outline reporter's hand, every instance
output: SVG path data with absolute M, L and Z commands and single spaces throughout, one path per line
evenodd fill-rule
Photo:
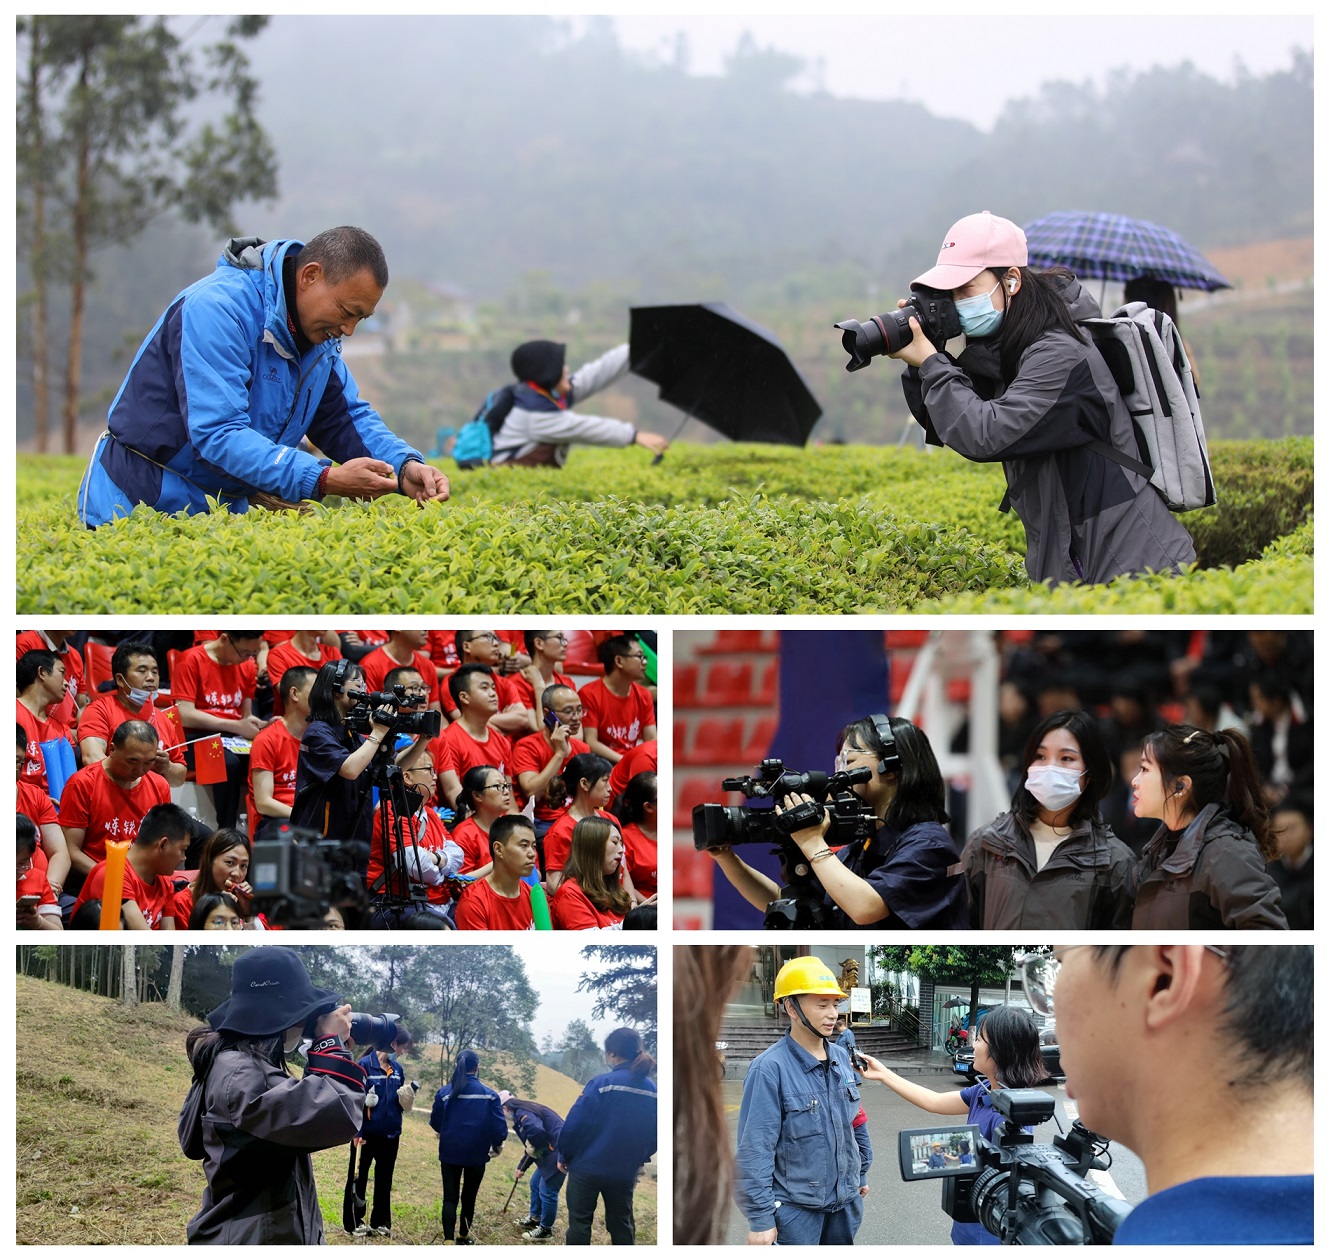
M 800 830 L 792 834 L 791 839 L 807 856 L 825 846 L 825 838 L 830 828 L 830 815 L 824 807 L 820 823 Z M 777 815 L 788 812 L 798 805 L 806 802 L 816 804 L 810 796 L 799 792 L 785 797 L 776 808 Z
M 859 1070 L 865 1079 L 874 1080 L 885 1083 L 887 1070 L 883 1064 L 872 1056 L 861 1050 L 858 1054 L 864 1059 L 868 1066 Z
M 315 1025 L 314 1040 L 330 1035 L 338 1037 L 344 1044 L 350 1041 L 351 1025 L 351 1005 L 346 1003 L 323 1015 Z
M 775 1245 L 778 1230 L 774 1227 L 765 1231 L 748 1231 L 748 1245 L 754 1246 Z
M 909 321 L 912 337 L 911 341 L 895 352 L 887 356 L 917 368 L 921 367 L 924 361 L 938 353 L 938 352 L 924 334 L 917 318 L 912 316 Z M 906 304 L 902 301 L 897 304 L 902 307 Z
M 397 490 L 398 482 L 391 466 L 384 461 L 367 457 L 357 457 L 339 465 L 331 467 L 325 485 L 325 495 L 338 495 L 350 498 L 372 499 Z
M 642 446 L 656 454 L 663 454 L 668 448 L 670 444 L 668 439 L 655 433 L 638 431 L 634 440 L 635 444 Z
M 431 466 L 413 460 L 403 467 L 400 478 L 400 492 L 421 504 L 433 501 L 444 502 L 450 497 L 450 486 L 447 477 L 439 470 Z

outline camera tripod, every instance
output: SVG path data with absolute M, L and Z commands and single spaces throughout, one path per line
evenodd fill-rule
M 790 843 L 772 851 L 780 855 L 782 882 L 780 897 L 767 904 L 763 923 L 766 930 L 800 930 L 829 928 L 834 926 L 834 911 L 825 904 L 823 891 L 812 875 L 808 859 Z

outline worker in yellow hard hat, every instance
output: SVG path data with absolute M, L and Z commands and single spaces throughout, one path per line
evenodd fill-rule
M 853 1126 L 860 1109 L 859 1092 L 847 1051 L 832 1041 L 839 1005 L 847 997 L 829 966 L 814 955 L 787 960 L 776 977 L 775 999 L 792 1021 L 788 1033 L 751 1062 L 745 1079 L 737 1135 L 735 1197 L 749 1224 L 749 1244 L 850 1245 L 859 1226 L 871 1154 L 865 1126 Z

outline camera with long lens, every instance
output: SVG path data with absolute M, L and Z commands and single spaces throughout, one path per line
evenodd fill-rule
M 385 715 L 382 711 L 391 709 L 395 715 L 389 724 L 390 734 L 425 735 L 436 738 L 441 732 L 441 713 L 432 710 L 412 711 L 412 701 L 408 700 L 405 685 L 397 684 L 387 691 L 366 692 L 348 689 L 346 695 L 356 703 L 345 718 L 345 725 L 351 730 L 363 735 L 370 734 L 377 712 L 381 722 Z
M 398 1014 L 381 1013 L 377 1015 L 358 1012 L 352 1012 L 350 1016 L 350 1037 L 352 1042 L 358 1045 L 370 1045 L 376 1050 L 391 1050 L 399 1034 L 398 1022 L 402 1016 Z M 304 1036 L 312 1039 L 319 1020 L 336 1006 L 335 1002 L 322 1006 L 308 1017 L 304 1029 Z
M 698 804 L 693 811 L 693 835 L 696 850 L 711 850 L 748 844 L 768 844 L 781 859 L 781 896 L 768 905 L 763 925 L 769 928 L 786 929 L 832 926 L 834 918 L 812 873 L 810 863 L 791 838 L 794 833 L 829 819 L 826 844 L 837 847 L 865 840 L 876 833 L 874 809 L 852 791 L 854 785 L 871 781 L 872 773 L 867 767 L 833 773 L 788 771 L 780 759 L 763 760 L 752 775 L 722 780 L 720 787 L 725 792 L 741 792 L 747 799 L 768 798 L 777 801 L 790 794 L 803 794 L 813 799 L 780 814 L 773 806 L 729 806 L 716 803 Z
M 1107 1142 L 1076 1121 L 1069 1133 L 1056 1137 L 1052 1143 L 1039 1143 L 1021 1128 L 1049 1121 L 1056 1107 L 1053 1096 L 1037 1089 L 995 1090 L 988 1099 L 1005 1119 L 996 1142 L 985 1140 L 976 1125 L 904 1130 L 899 1134 L 899 1161 L 902 1180 L 944 1178 L 942 1208 L 954 1221 L 979 1223 L 1007 1245 L 1107 1245 L 1131 1208 L 1124 1200 L 1112 1196 L 1087 1176 L 1091 1169 L 1106 1171 L 1111 1164 Z
M 316 830 L 285 824 L 267 830 L 253 845 L 249 873 L 254 905 L 272 924 L 286 928 L 324 926 L 323 919 L 333 905 L 344 911 L 349 908 L 363 909 L 366 902 L 364 883 L 358 871 L 368 862 L 369 846 L 362 842 L 326 838 Z
M 914 339 L 909 319 L 917 318 L 925 336 L 938 351 L 950 340 L 962 332 L 955 302 L 950 291 L 915 285 L 904 307 L 874 317 L 863 323 L 850 319 L 834 325 L 842 334 L 843 349 L 851 356 L 845 370 L 852 372 L 865 368 L 873 357 L 895 353 Z

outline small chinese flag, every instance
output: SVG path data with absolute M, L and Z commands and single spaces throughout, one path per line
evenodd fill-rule
M 224 750 L 219 736 L 210 739 L 198 741 L 195 745 L 195 775 L 197 783 L 205 785 L 226 782 L 227 775 Z

